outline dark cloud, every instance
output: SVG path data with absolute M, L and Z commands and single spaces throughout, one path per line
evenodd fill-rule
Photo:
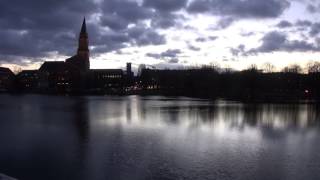
M 319 34 L 320 32 L 320 23 L 315 23 L 313 24 L 312 24 L 310 32 L 310 36 L 314 37 L 315 36 Z
M 256 35 L 256 32 L 243 32 L 239 34 L 244 37 L 248 37 Z
M 182 26 L 182 21 L 186 20 L 186 19 L 183 15 L 179 15 L 171 13 L 166 13 L 168 12 L 162 13 L 164 12 L 157 12 L 159 13 L 155 13 L 155 14 L 151 20 L 151 26 L 154 28 L 161 29 L 165 29 L 173 27 Z
M 287 38 L 286 34 L 278 32 L 279 31 L 272 31 L 274 32 L 267 33 L 262 39 L 262 45 L 258 48 L 251 51 L 264 52 L 272 52 L 278 50 L 280 50 L 285 43 L 286 45 Z
M 131 40 L 134 44 L 139 46 L 146 45 L 158 45 L 166 43 L 166 40 L 164 36 L 157 33 L 154 29 L 145 27 L 145 26 L 140 26 L 135 27 L 128 29 L 128 33 L 129 37 L 133 40 Z
M 101 18 L 101 24 L 110 28 L 117 31 L 125 29 L 131 24 L 136 24 L 140 21 L 145 20 L 151 20 L 151 26 L 154 28 L 159 28 L 166 29 L 177 25 L 181 22 L 178 20 L 182 20 L 185 18 L 181 15 L 173 14 L 173 12 L 184 7 L 187 0 L 174 0 L 176 1 L 168 0 L 144 0 L 141 6 L 137 1 L 128 0 L 105 0 L 102 4 L 102 11 L 103 15 Z
M 303 26 L 303 27 L 307 26 L 307 27 L 312 25 L 313 23 L 311 21 L 307 20 L 298 20 L 295 25 L 298 26 Z
M 161 57 L 164 57 L 175 58 L 180 54 L 182 53 L 180 49 L 170 49 L 166 51 L 162 53 L 161 52 Z
M 82 19 L 84 15 L 92 13 L 96 7 L 96 4 L 89 0 L 69 0 L 71 1 L 53 0 L 46 1 L 38 0 L 21 1 L 17 0 L 11 0 L 9 1 L 0 1 L 0 35 L 2 38 L 0 48 L 0 52 L 3 59 L 11 59 L 15 56 L 20 59 L 23 57 L 27 57 L 30 59 L 42 56 L 47 56 L 48 53 L 56 51 L 62 54 L 70 54 L 73 49 L 74 44 L 70 42 L 75 41 L 75 34 L 77 34 L 81 24 Z
M 97 7 L 95 3 L 90 0 L 71 0 L 67 1 L 59 0 L 47 0 L 49 1 L 35 0 L 24 1 L 16 0 L 12 0 L 8 1 L 1 1 L 0 4 L 1 9 L 0 14 L 0 22 L 1 28 L 12 29 L 22 29 L 54 31 L 66 30 L 70 30 L 78 25 L 75 19 L 81 18 L 85 15 L 92 13 Z
M 143 7 L 138 4 L 137 2 L 128 0 L 104 0 L 101 5 L 102 15 L 101 20 L 101 24 L 110 28 L 114 30 L 119 30 L 127 28 L 128 25 L 132 23 L 136 23 L 142 20 L 148 19 L 154 15 L 154 12 L 153 12 L 149 9 Z
M 320 5 L 310 4 L 308 4 L 306 8 L 309 13 L 314 14 L 319 12 Z
M 232 25 L 235 20 L 233 19 L 235 18 L 229 17 L 225 17 L 227 18 L 223 18 L 219 20 L 215 28 L 213 29 L 218 30 L 225 29 Z
M 93 34 L 92 43 L 94 47 L 92 52 L 97 53 L 103 53 L 112 51 L 131 46 L 159 45 L 166 43 L 165 36 L 158 34 L 153 28 L 149 28 L 144 25 L 139 24 L 139 25 L 134 26 L 121 31 L 116 32 L 112 30 L 106 31 L 99 30 L 98 26 L 93 25 L 88 27 L 89 32 L 91 27 L 93 30 Z
M 0 53 L 1 59 L 13 59 L 14 56 L 21 61 L 23 58 L 34 59 L 42 57 L 47 57 L 56 51 L 59 55 L 73 55 L 77 47 L 77 37 L 79 32 L 83 17 L 86 16 L 90 43 L 93 55 L 96 53 L 104 53 L 130 46 L 158 45 L 166 42 L 165 37 L 157 32 L 157 27 L 147 27 L 142 21 L 152 19 L 159 26 L 174 26 L 176 22 L 175 20 L 176 16 L 168 14 L 166 17 L 173 22 L 165 24 L 165 17 L 159 15 L 154 11 L 141 5 L 134 1 L 128 0 L 105 0 L 98 4 L 90 0 L 49 0 L 45 1 L 41 0 L 31 0 L 27 1 L 13 0 L 8 1 L 0 1 L 0 35 L 2 38 L 0 45 Z M 97 20 L 97 16 L 92 16 L 96 13 L 100 13 Z M 107 26 L 109 30 L 105 30 Z
M 195 41 L 198 42 L 206 42 L 208 40 L 206 38 L 202 37 L 198 37 L 198 39 L 197 37 Z
M 315 45 L 306 41 L 300 40 L 292 40 L 290 41 L 285 33 L 276 31 L 273 31 L 268 33 L 261 39 L 263 44 L 259 47 L 254 49 L 249 50 L 248 53 L 254 53 L 252 54 L 261 53 L 268 53 L 278 51 L 284 51 L 289 52 L 296 51 L 300 52 L 315 51 L 319 51 L 319 48 Z
M 188 49 L 192 50 L 193 51 L 200 51 L 201 49 L 201 48 L 194 46 L 190 44 L 188 44 Z
M 307 10 L 311 13 L 315 13 L 316 11 L 316 7 L 314 5 L 310 4 L 307 6 Z
M 218 39 L 218 36 L 209 36 L 208 39 L 212 41 L 214 41 Z
M 187 3 L 187 0 L 144 0 L 143 4 L 146 8 L 147 7 L 153 8 L 159 11 L 162 11 L 166 12 L 170 11 L 176 11 L 181 9 L 185 7 Z
M 237 0 L 193 0 L 188 7 L 188 11 L 192 13 L 201 13 L 205 12 L 210 13 L 216 15 L 224 15 L 231 16 L 235 18 L 272 18 L 280 16 L 290 5 L 289 1 L 285 0 L 241 0 L 243 1 Z
M 245 45 L 241 44 L 237 47 L 235 48 L 230 48 L 230 51 L 233 56 L 241 56 L 239 55 L 245 56 L 246 54 Z
M 147 53 L 146 55 L 147 57 L 151 57 L 155 59 L 158 59 L 165 60 L 169 63 L 177 63 L 179 62 L 178 57 L 182 52 L 180 49 L 169 49 L 163 52 L 158 54 L 159 53 Z
M 115 14 L 122 18 L 124 18 L 132 22 L 135 22 L 142 19 L 147 19 L 152 15 L 152 11 L 141 6 L 135 1 L 127 0 L 104 0 L 101 5 L 102 9 L 104 15 L 113 14 Z
M 214 41 L 218 39 L 218 36 L 211 36 L 207 37 L 199 37 L 194 40 L 197 42 L 201 42 L 201 43 L 209 41 Z
M 86 16 L 89 36 L 90 47 L 92 55 L 98 55 L 99 53 L 114 52 L 126 47 L 154 45 L 166 44 L 166 37 L 161 33 L 163 29 L 174 28 L 182 28 L 192 30 L 196 32 L 198 28 L 189 26 L 185 22 L 189 16 L 180 14 L 180 10 L 186 10 L 187 13 L 204 13 L 217 16 L 220 18 L 215 28 L 220 29 L 226 29 L 239 19 L 247 18 L 252 19 L 274 18 L 280 16 L 290 5 L 289 0 L 143 0 L 139 1 L 131 0 L 103 0 L 99 1 L 87 0 L 30 0 L 26 1 L 18 0 L 2 0 L 0 3 L 0 58 L 7 61 L 25 63 L 26 58 L 36 62 L 41 58 L 50 56 L 51 54 L 72 56 L 75 52 L 77 47 L 77 40 L 83 16 Z M 280 42 L 282 35 L 280 39 L 276 39 L 274 43 L 268 41 L 268 37 L 263 38 L 263 45 L 256 51 L 272 51 L 273 47 L 278 43 L 283 46 L 273 49 L 303 49 L 314 48 L 312 45 L 304 41 L 288 41 L 285 36 L 284 42 Z M 175 49 L 168 49 L 167 51 L 157 54 L 148 54 L 148 56 L 166 60 L 166 63 L 178 63 L 178 56 L 182 54 L 181 50 Z M 292 25 L 308 30 L 309 36 L 316 37 L 320 31 L 320 23 L 313 23 L 309 21 L 299 21 Z M 214 41 L 219 37 L 214 36 L 200 37 L 191 43 Z M 188 44 L 188 49 L 195 51 L 200 51 L 199 47 Z M 244 54 L 240 46 L 234 49 L 234 54 Z M 290 23 L 280 22 L 278 27 L 289 27 Z
M 318 22 L 316 22 L 314 23 L 308 20 L 299 20 L 295 23 L 295 27 L 296 26 L 298 27 L 300 31 L 309 31 L 309 36 L 314 38 L 315 37 L 320 33 L 320 23 Z
M 184 31 L 185 30 L 192 31 L 196 32 L 197 30 L 198 29 L 194 27 L 189 25 L 187 25 L 183 26 Z
M 174 64 L 179 62 L 180 61 L 176 58 L 173 58 L 171 59 L 167 62 L 172 63 Z
M 279 28 L 288 28 L 293 26 L 291 22 L 284 20 L 283 20 L 279 22 L 276 26 Z
M 113 14 L 107 16 L 106 15 L 104 16 L 100 19 L 101 23 L 102 26 L 106 26 L 113 30 L 117 31 L 118 30 L 122 30 L 127 28 L 130 22 L 126 19 L 120 17 L 120 16 Z
M 36 57 L 41 57 L 48 56 L 49 52 L 57 51 L 63 54 L 72 55 L 73 46 L 75 49 L 75 44 L 71 43 L 71 42 L 75 41 L 74 35 L 67 32 L 61 32 L 54 34 L 48 32 L 44 32 L 35 30 L 31 31 L 27 30 L 1 30 L 0 33 L 2 38 L 0 45 L 0 54 L 4 56 L 24 56 L 29 58 Z
M 160 54 L 156 53 L 148 53 L 144 54 L 148 57 L 150 57 L 156 59 L 161 59 L 162 58 Z

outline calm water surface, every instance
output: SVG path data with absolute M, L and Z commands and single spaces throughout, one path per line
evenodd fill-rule
M 167 180 L 186 179 L 195 180 L 199 179 L 244 180 L 252 179 L 261 180 L 312 180 L 320 179 L 320 106 L 309 104 L 246 104 L 224 101 L 209 101 L 181 97 L 171 98 L 156 96 L 142 97 L 136 96 L 118 97 L 114 96 L 96 97 L 66 97 L 31 95 L 21 96 L 0 95 L 0 172 L 22 180 L 45 180 L 58 179 L 97 180 L 104 179 L 125 180 L 162 179 Z

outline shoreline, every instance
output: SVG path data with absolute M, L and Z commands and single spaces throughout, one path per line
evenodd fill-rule
M 264 97 L 265 98 L 257 97 L 239 97 L 235 96 L 231 97 L 213 96 L 188 95 L 188 94 L 165 93 L 145 93 L 147 92 L 139 93 L 91 93 L 85 92 L 57 93 L 49 92 L 51 93 L 37 92 L 0 92 L 0 95 L 11 95 L 15 96 L 32 95 L 56 96 L 63 97 L 83 97 L 94 96 L 98 97 L 105 96 L 117 96 L 121 97 L 128 96 L 142 96 L 140 97 L 149 96 L 154 96 L 175 97 L 197 98 L 198 99 L 212 101 L 231 101 L 240 103 L 251 104 L 320 104 L 320 99 L 312 98 L 302 98 L 294 97 L 286 98 Z

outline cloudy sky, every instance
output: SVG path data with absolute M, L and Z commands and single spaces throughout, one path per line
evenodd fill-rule
M 269 61 L 279 69 L 287 65 L 295 63 L 302 65 L 310 61 L 320 61 L 320 0 L 314 0 L 67 0 L 0 0 L 0 65 L 9 67 L 18 66 L 29 69 L 38 68 L 43 61 L 62 60 L 76 52 L 78 35 L 83 17 L 87 18 L 91 57 L 91 68 L 113 68 L 124 67 L 126 62 L 132 62 L 135 67 L 142 63 L 152 65 L 161 68 L 177 68 L 207 64 L 218 64 L 223 67 L 230 67 L 236 69 L 243 69 L 253 63 L 261 65 Z

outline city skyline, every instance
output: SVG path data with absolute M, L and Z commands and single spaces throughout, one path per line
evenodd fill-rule
M 282 1 L 278 0 L 247 0 L 243 1 L 231 0 L 227 2 L 218 0 L 204 0 L 198 1 L 178 0 L 174 1 L 164 0 L 110 0 L 82 1 L 72 0 L 65 4 L 61 1 L 43 2 L 36 0 L 27 3 L 15 1 L 5 2 L 0 2 L 0 6 L 3 10 L 0 19 L 2 42 L 0 46 L 0 62 L 1 66 L 13 67 L 20 66 L 25 69 L 37 69 L 45 61 L 61 61 L 75 52 L 76 42 L 80 22 L 84 16 L 87 18 L 90 50 L 90 61 L 92 69 L 123 67 L 124 63 L 130 61 L 136 70 L 138 64 L 149 64 L 159 68 L 177 68 L 207 64 L 218 64 L 223 67 L 229 67 L 240 70 L 246 68 L 251 64 L 256 64 L 260 66 L 267 62 L 274 64 L 278 70 L 288 65 L 297 64 L 303 66 L 310 61 L 320 61 L 320 40 L 318 36 L 320 31 L 319 16 L 319 3 L 312 0 L 297 1 L 293 0 Z

